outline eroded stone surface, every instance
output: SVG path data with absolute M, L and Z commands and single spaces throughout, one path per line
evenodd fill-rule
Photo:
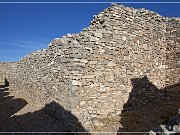
M 12 89 L 17 97 L 24 98 L 28 102 L 31 107 L 31 111 L 40 109 L 43 106 L 53 100 L 60 103 L 65 109 L 72 111 L 86 129 L 93 131 L 94 126 L 100 126 L 107 125 L 99 121 L 99 119 L 114 116 L 118 116 L 129 98 L 129 94 L 133 89 L 132 79 L 147 76 L 148 80 L 159 89 L 169 85 L 178 84 L 180 73 L 179 65 L 180 57 L 180 43 L 179 45 L 180 21 L 176 18 L 168 18 L 162 17 L 156 13 L 143 9 L 137 9 L 121 6 L 123 5 L 113 5 L 99 14 L 91 21 L 90 26 L 78 34 L 68 34 L 60 38 L 55 39 L 49 44 L 47 49 L 31 53 L 20 60 L 12 63 L 0 63 L 0 77 L 2 82 L 6 76 L 10 83 L 10 89 Z M 137 104 L 145 103 L 154 98 L 159 98 L 152 92 L 147 92 L 142 88 L 135 95 L 132 103 Z M 143 96 L 142 101 L 138 99 L 139 95 Z M 91 118 L 96 118 L 94 122 L 90 121 Z M 119 127 L 115 127 L 113 131 Z M 108 126 L 111 127 L 112 123 Z

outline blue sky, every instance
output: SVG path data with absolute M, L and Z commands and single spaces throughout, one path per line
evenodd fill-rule
M 78 33 L 84 28 L 89 26 L 89 22 L 93 19 L 93 15 L 97 14 L 106 8 L 110 6 L 110 4 L 59 4 L 6 4 L 0 3 L 0 61 L 17 61 L 25 55 L 33 51 L 47 48 L 49 42 L 55 38 L 61 37 L 65 34 L 70 33 Z M 166 16 L 180 17 L 180 4 L 143 4 L 145 3 L 137 4 L 132 3 L 128 4 L 122 4 L 126 6 L 130 6 L 136 8 L 145 8 L 157 12 L 161 15 Z M 97 2 L 99 0 L 86 0 L 86 2 L 95 1 Z M 49 1 L 47 0 L 39 0 L 39 2 L 44 1 Z M 113 2 L 109 0 L 105 0 L 103 1 Z M 151 0 L 151 2 L 156 1 L 157 3 L 157 0 Z M 161 1 L 169 1 L 167 0 L 158 0 Z M 173 0 L 179 2 L 180 0 Z M 10 0 L 13 2 L 16 0 Z M 128 0 L 131 1 L 136 1 L 134 0 Z M 1 3 L 3 0 L 0 0 Z M 52 0 L 57 1 L 59 0 Z M 18 1 L 24 1 L 20 0 Z M 32 0 L 30 1 L 36 1 Z M 76 1 L 72 0 L 70 1 Z M 140 0 L 138 1 L 144 1 Z

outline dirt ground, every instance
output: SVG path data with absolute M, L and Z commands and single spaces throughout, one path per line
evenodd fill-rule
M 61 106 L 55 102 L 52 102 L 48 104 L 43 108 L 37 111 L 33 112 L 29 112 L 22 115 L 14 115 L 28 104 L 25 100 L 18 98 L 13 97 L 10 90 L 8 88 L 1 84 L 0 89 L 0 132 L 74 132 L 78 131 L 83 132 L 87 132 L 78 120 L 71 112 L 66 110 Z M 60 112 L 57 117 L 57 110 Z M 29 110 L 31 109 L 30 107 Z M 68 133 L 63 133 L 66 134 Z

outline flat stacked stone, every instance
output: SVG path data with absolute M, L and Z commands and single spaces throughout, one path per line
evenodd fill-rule
M 34 52 L 26 56 L 17 62 L 9 63 L 0 63 L 0 79 L 7 78 L 10 83 L 10 88 L 13 89 L 18 96 L 27 100 L 32 111 L 40 109 L 46 104 L 50 103 L 53 100 L 59 103 L 66 109 L 72 112 L 81 122 L 86 129 L 93 131 L 98 126 L 105 129 L 103 122 L 100 121 L 106 118 L 118 117 L 123 109 L 124 104 L 128 101 L 129 95 L 135 88 L 133 79 L 149 81 L 143 85 L 148 87 L 140 87 L 135 93 L 131 105 L 144 104 L 162 95 L 153 92 L 164 87 L 178 83 L 180 72 L 180 66 L 179 25 L 179 19 L 175 18 L 168 18 L 162 17 L 158 14 L 144 9 L 136 9 L 114 4 L 94 17 L 90 24 L 90 26 L 78 34 L 68 34 L 60 38 L 56 38 L 49 44 L 47 49 Z

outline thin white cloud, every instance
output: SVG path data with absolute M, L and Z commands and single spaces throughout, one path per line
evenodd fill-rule
M 28 54 L 35 51 L 45 49 L 48 47 L 48 43 L 49 43 L 46 38 L 46 40 L 40 39 L 23 40 L 19 41 L 17 40 L 13 40 L 9 39 L 11 40 L 6 41 L 8 40 L 1 40 L 0 43 L 0 61 L 16 61 Z
M 7 42 L 0 42 L 0 46 L 13 47 L 18 48 L 31 50 L 38 49 L 42 49 L 47 47 L 48 46 L 47 42 L 39 42 L 25 41 L 9 41 Z
M 27 53 L 27 51 L 26 50 L 22 50 L 8 49 L 0 49 L 0 53 Z
M 0 41 L 0 53 L 4 53 L 2 54 L 8 53 L 6 54 L 12 53 L 27 54 L 34 51 L 44 49 L 48 47 L 48 42 L 44 40 L 44 42 L 41 38 L 40 41 L 12 41 L 14 40 L 8 41 Z

